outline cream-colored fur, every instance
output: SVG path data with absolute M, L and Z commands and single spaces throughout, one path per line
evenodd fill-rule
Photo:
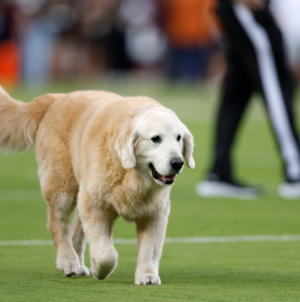
M 102 279 L 107 278 L 117 266 L 118 254 L 113 244 L 112 234 L 114 221 L 121 215 L 128 221 L 136 222 L 139 251 L 134 284 L 161 284 L 158 270 L 170 208 L 169 197 L 172 183 L 183 168 L 175 170 L 171 163 L 172 159 L 180 162 L 184 158 L 188 168 L 194 168 L 195 164 L 192 156 L 193 136 L 172 111 L 164 107 L 157 102 L 147 97 L 124 97 L 104 91 L 81 91 L 68 94 L 46 94 L 27 104 L 13 99 L 0 87 L 0 149 L 8 151 L 18 151 L 31 148 L 35 143 L 40 181 L 43 196 L 48 206 L 48 225 L 57 249 L 57 266 L 66 276 L 79 275 L 88 275 L 89 271 L 84 264 L 85 235 L 90 245 L 91 272 L 95 278 Z M 77 205 L 76 215 L 71 227 L 70 215 Z M 151 172 L 151 164 L 157 172 Z

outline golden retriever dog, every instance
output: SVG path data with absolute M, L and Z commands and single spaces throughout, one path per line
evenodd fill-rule
M 193 137 L 187 128 L 173 112 L 149 97 L 125 97 L 105 91 L 80 91 L 67 94 L 46 94 L 27 104 L 13 99 L 0 87 L 0 148 L 4 151 L 12 152 L 32 148 L 35 144 L 38 172 L 43 197 L 48 205 L 48 227 L 52 234 L 57 251 L 56 265 L 66 276 L 89 275 L 89 271 L 84 263 L 85 235 L 90 245 L 91 274 L 98 279 L 107 278 L 117 266 L 118 254 L 113 244 L 112 234 L 114 222 L 120 214 L 125 220 L 136 223 L 138 243 L 138 255 L 135 276 L 135 284 L 141 285 L 154 284 L 162 284 L 158 272 L 170 208 L 170 191 L 176 177 L 183 169 L 184 161 L 189 168 L 194 168 L 195 164 L 192 154 L 193 150 Z M 76 207 L 76 215 L 71 225 L 71 213 Z

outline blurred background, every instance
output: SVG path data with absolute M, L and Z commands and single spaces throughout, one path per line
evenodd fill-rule
M 222 35 L 214 9 L 217 0 L 20 0 L 0 0 L 0 83 L 7 88 L 12 88 L 21 83 L 32 89 L 46 84 L 50 81 L 73 80 L 86 81 L 107 78 L 119 79 L 128 77 L 143 78 L 155 80 L 179 81 L 191 83 L 219 83 L 224 72 L 225 64 L 222 49 Z M 272 7 L 285 36 L 291 64 L 296 76 L 300 75 L 300 35 L 298 31 L 300 27 L 300 0 L 273 0 Z
M 216 0 L 74 0 L 1 0 L 0 5 L 0 83 L 7 87 L 13 87 L 21 83 L 30 88 L 38 87 L 54 80 L 77 80 L 81 81 L 108 78 L 123 78 L 129 76 L 176 81 L 193 82 L 218 81 L 224 71 L 224 63 L 220 46 L 220 33 L 217 20 L 213 10 Z

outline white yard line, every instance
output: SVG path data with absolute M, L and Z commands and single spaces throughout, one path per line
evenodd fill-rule
M 193 237 L 171 238 L 166 238 L 164 243 L 223 243 L 246 242 L 285 242 L 300 241 L 300 235 L 259 235 L 255 236 L 242 236 L 220 237 Z M 42 246 L 53 245 L 52 240 L 16 240 L 12 241 L 0 241 L 0 246 Z M 134 239 L 123 239 L 115 239 L 114 242 L 116 244 L 136 244 L 138 240 Z
M 0 241 L 0 246 L 42 246 L 53 245 L 53 241 L 51 240 L 13 240 L 11 241 Z

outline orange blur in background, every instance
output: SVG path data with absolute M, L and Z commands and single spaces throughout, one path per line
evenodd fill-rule
M 17 84 L 19 79 L 20 61 L 19 51 L 17 45 L 12 41 L 7 40 L 0 43 L 0 82 L 6 89 L 10 89 L 14 88 Z
M 168 0 L 167 3 L 168 17 L 166 25 L 166 32 L 172 44 L 178 47 L 203 46 L 213 44 L 213 32 L 217 27 L 217 21 L 213 12 L 216 4 L 216 0 Z

